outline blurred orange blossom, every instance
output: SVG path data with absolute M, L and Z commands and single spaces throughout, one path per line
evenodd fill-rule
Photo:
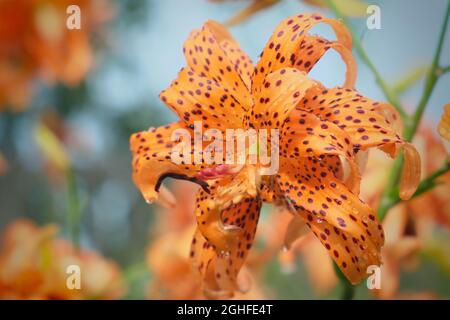
M 41 227 L 36 226 L 32 221 L 25 219 L 18 219 L 11 223 L 4 231 L 0 256 L 0 299 L 115 299 L 120 297 L 124 294 L 125 290 L 119 267 L 113 262 L 106 259 L 92 250 L 78 249 L 67 241 L 56 237 L 58 226 L 51 224 Z M 69 265 L 76 265 L 80 267 L 81 273 L 81 289 L 69 289 L 66 284 L 68 276 L 67 269 Z
M 79 83 L 93 67 L 93 50 L 90 42 L 92 33 L 112 17 L 113 9 L 110 3 L 106 0 L 95 1 L 83 0 L 1 0 L 0 5 L 0 110 L 8 106 L 15 110 L 22 110 L 30 101 L 33 82 L 37 77 L 44 80 L 48 85 L 52 85 L 59 81 L 69 86 L 73 86 Z M 78 5 L 81 11 L 81 29 L 68 29 L 65 24 L 69 14 L 65 12 L 70 5 Z

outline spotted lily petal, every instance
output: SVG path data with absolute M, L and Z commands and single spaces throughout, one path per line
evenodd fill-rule
M 199 190 L 196 201 L 195 214 L 197 218 L 198 226 L 204 237 L 220 252 L 230 252 L 236 237 L 242 232 L 237 227 L 230 224 L 224 217 L 224 211 L 231 206 L 241 202 L 243 198 L 251 198 L 256 197 L 256 185 L 250 185 L 252 182 L 248 175 L 249 174 L 246 170 L 242 170 L 238 174 L 226 176 L 211 183 L 208 189 L 208 193 L 204 190 Z
M 350 177 L 348 180 L 348 187 L 357 194 L 359 193 L 360 176 L 359 167 L 355 159 L 354 150 L 354 146 L 351 142 L 351 137 L 332 122 L 324 121 L 311 113 L 297 109 L 291 113 L 283 125 L 281 141 L 281 155 L 288 158 L 293 159 L 300 157 L 307 157 L 309 156 L 322 157 L 326 155 L 332 155 L 339 156 L 346 160 L 350 168 Z
M 210 292 L 214 291 L 231 292 L 243 289 L 239 286 L 238 279 L 238 275 L 240 270 L 253 243 L 262 200 L 248 197 L 243 199 L 239 202 L 231 205 L 221 211 L 223 222 L 239 231 L 231 241 L 226 252 L 220 251 L 203 236 L 204 234 L 201 230 L 201 222 L 191 248 L 191 256 L 194 260 L 194 264 L 205 281 L 206 290 Z
M 300 72 L 293 68 L 283 68 L 268 75 L 263 82 L 263 86 L 254 92 L 255 98 L 255 104 L 252 111 L 252 115 L 259 127 L 270 127 L 279 128 L 284 120 L 300 101 L 307 90 L 317 83 L 308 78 L 304 72 Z
M 302 161 L 284 162 L 277 178 L 280 188 L 292 207 L 302 216 L 306 219 L 312 230 L 330 251 L 330 255 L 338 264 L 349 279 L 354 284 L 366 276 L 365 264 L 379 264 L 379 251 L 384 241 L 384 235 L 381 226 L 378 222 L 373 210 L 364 203 L 350 191 L 338 180 L 334 178 L 332 172 L 323 164 L 313 159 L 306 159 Z
M 420 156 L 412 145 L 402 139 L 395 130 L 395 126 L 390 122 L 389 118 L 393 118 L 393 121 L 397 121 L 396 114 L 391 112 L 389 117 L 386 117 L 384 111 L 391 109 L 388 107 L 383 107 L 384 104 L 374 101 L 361 95 L 357 91 L 346 88 L 336 88 L 326 89 L 317 86 L 310 89 L 303 100 L 298 107 L 300 109 L 308 110 L 324 120 L 335 124 L 344 131 L 348 133 L 355 148 L 363 150 L 367 150 L 374 147 L 378 147 L 392 157 L 396 156 L 399 148 L 403 146 L 405 158 L 405 166 L 403 167 L 402 180 L 400 187 L 400 195 L 402 199 L 408 199 L 415 191 L 420 181 Z
M 280 23 L 267 43 L 255 68 L 253 78 L 252 91 L 257 90 L 262 84 L 266 76 L 273 71 L 285 67 L 293 67 L 303 71 L 308 72 L 326 51 L 331 48 L 336 49 L 347 64 L 348 70 L 347 75 L 346 86 L 353 87 L 356 74 L 355 65 L 350 51 L 352 43 L 350 34 L 344 25 L 336 19 L 327 19 L 319 14 L 300 14 L 300 15 L 289 17 Z M 308 31 L 315 25 L 323 22 L 329 24 L 333 29 L 337 36 L 336 42 L 330 42 L 318 37 L 308 36 Z
M 188 65 L 195 73 L 222 84 L 226 88 L 234 93 L 239 102 L 244 105 L 252 103 L 248 92 L 249 78 L 248 74 L 252 68 L 251 60 L 245 54 L 237 55 L 236 51 L 238 47 L 234 40 L 225 28 L 218 23 L 213 21 L 209 21 L 199 30 L 193 31 L 184 45 L 184 51 Z
M 185 121 L 187 125 L 193 125 L 195 121 L 202 121 L 204 129 L 213 128 L 221 130 L 221 129 L 242 128 L 247 107 L 240 104 L 234 91 L 230 91 L 220 83 L 195 73 L 192 69 L 185 68 L 180 71 L 176 80 L 171 84 L 169 88 L 161 92 L 160 97 L 169 107 L 176 112 L 179 117 Z
M 206 183 L 195 180 L 195 175 L 203 166 L 186 163 L 177 164 L 171 160 L 171 153 L 175 144 L 173 135 L 177 129 L 190 130 L 185 124 L 178 122 L 163 127 L 155 128 L 133 134 L 130 139 L 131 150 L 133 157 L 133 180 L 142 193 L 147 202 L 154 202 L 158 197 L 159 190 L 164 177 L 169 176 L 195 181 L 206 186 Z M 183 155 L 187 158 L 192 155 Z

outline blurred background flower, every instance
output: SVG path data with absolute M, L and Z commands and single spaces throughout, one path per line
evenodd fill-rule
M 93 65 L 93 58 L 91 41 L 94 31 L 98 32 L 100 27 L 108 20 L 112 18 L 113 8 L 107 1 L 67 0 L 60 1 L 52 0 L 5 0 L 0 3 L 0 68 L 1 72 L 0 85 L 0 103 L 2 107 L 9 106 L 14 109 L 24 108 L 30 101 L 33 82 L 39 76 L 49 85 L 59 81 L 71 86 L 78 84 L 86 75 Z M 66 11 L 69 5 L 78 5 L 83 15 L 83 21 L 82 28 L 73 30 L 66 27 L 67 15 Z
M 18 219 L 10 224 L 4 232 L 0 254 L 0 299 L 116 299 L 121 297 L 126 290 L 117 264 L 106 259 L 94 251 L 77 248 L 68 242 L 57 238 L 58 227 L 54 225 L 39 227 L 35 225 L 30 221 L 25 219 Z M 84 275 L 80 277 L 80 290 L 72 290 L 66 286 L 68 275 L 68 266 L 78 266 Z
M 163 219 L 164 215 L 172 216 L 172 210 L 146 204 L 132 182 L 128 139 L 131 133 L 172 121 L 176 118 L 158 99 L 159 92 L 169 84 L 183 65 L 182 44 L 192 29 L 200 27 L 208 19 L 224 22 L 258 1 L 156 0 L 93 1 L 3 0 L 0 4 L 0 156 L 0 228 L 4 235 L 17 233 L 18 242 L 0 240 L 2 263 L 11 263 L 11 253 L 18 253 L 18 265 L 0 269 L 0 273 L 11 272 L 5 279 L 21 279 L 5 285 L 0 279 L 0 296 L 7 288 L 12 297 L 43 297 L 43 291 L 25 291 L 38 282 L 53 286 L 52 295 L 46 298 L 72 298 L 74 293 L 69 293 L 59 287 L 65 278 L 51 277 L 53 281 L 42 280 L 44 274 L 36 262 L 42 255 L 27 253 L 30 247 L 50 246 L 58 261 L 76 261 L 88 268 L 86 288 L 90 291 L 79 293 L 81 298 L 160 298 L 173 294 L 179 296 L 199 294 L 197 286 L 175 287 L 179 274 L 160 266 L 168 262 L 182 265 L 189 257 L 190 231 L 182 231 L 192 217 L 176 213 L 177 219 Z M 356 288 L 356 298 L 450 298 L 450 256 L 448 176 L 443 176 L 437 188 L 405 204 L 400 204 L 386 217 L 385 226 L 392 234 L 385 251 L 388 281 L 375 295 L 363 283 Z M 382 29 L 367 30 L 363 1 L 344 1 L 353 4 L 340 9 L 350 17 L 359 39 L 384 78 L 399 94 L 404 105 L 414 106 L 420 98 L 426 75 L 437 42 L 446 1 L 377 1 L 380 6 Z M 301 237 L 291 244 L 291 250 L 284 252 L 285 235 L 280 232 L 290 220 L 264 206 L 255 246 L 255 254 L 249 258 L 247 268 L 256 268 L 253 290 L 247 296 L 295 299 L 340 297 L 340 288 L 328 257 L 322 254 L 317 241 L 309 236 Z M 254 61 L 278 22 L 294 13 L 317 11 L 331 17 L 333 12 L 320 1 L 297 1 L 279 0 L 247 17 L 229 30 Z M 435 87 L 424 116 L 425 125 L 414 142 L 422 156 L 425 176 L 439 168 L 446 157 L 437 128 L 445 104 L 449 103 L 450 73 L 444 73 Z M 383 154 L 370 153 L 362 189 L 366 200 L 376 206 L 391 163 Z M 337 54 L 330 52 L 311 70 L 311 76 L 329 86 L 341 85 L 345 68 Z M 386 100 L 366 65 L 359 60 L 357 88 L 361 93 L 376 100 Z M 80 5 L 82 18 L 81 29 L 69 31 L 65 27 L 67 3 Z M 447 67 L 450 63 L 450 31 L 445 36 L 441 62 Z M 333 36 L 329 28 L 319 25 L 312 31 L 327 37 Z M 27 217 L 25 234 L 11 228 Z M 183 190 L 176 205 L 188 210 Z M 76 253 L 77 245 L 89 254 Z M 91 265 L 83 256 L 93 256 Z M 372 165 L 383 169 L 371 170 Z

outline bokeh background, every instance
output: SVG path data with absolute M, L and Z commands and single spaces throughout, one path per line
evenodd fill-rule
M 33 83 L 30 102 L 19 112 L 3 105 L 0 111 L 0 152 L 6 164 L 0 179 L 0 231 L 22 216 L 29 218 L 39 225 L 54 223 L 60 226 L 59 236 L 100 253 L 119 265 L 126 289 L 120 298 L 149 298 L 148 289 L 155 280 L 155 272 L 146 264 L 148 248 L 164 230 L 156 230 L 157 221 L 164 212 L 156 205 L 147 205 L 132 182 L 128 139 L 131 133 L 174 121 L 175 115 L 158 99 L 158 95 L 175 77 L 184 63 L 182 45 L 191 30 L 198 28 L 209 18 L 223 23 L 250 1 L 211 2 L 206 0 L 146 0 L 106 1 L 114 10 L 112 18 L 92 33 L 90 43 L 95 56 L 94 68 L 78 83 L 70 86 L 58 81 L 50 84 L 36 77 Z M 388 83 L 395 84 L 412 75 L 417 75 L 417 81 L 402 94 L 402 102 L 411 110 L 416 106 L 424 85 L 422 76 L 433 56 L 447 3 L 442 0 L 422 1 L 388 0 L 371 2 L 381 7 L 381 30 L 367 30 L 365 17 L 351 19 L 370 57 Z M 450 298 L 450 263 L 449 202 L 444 199 L 439 209 L 441 219 L 433 225 L 433 230 L 419 250 L 414 253 L 415 261 L 399 268 L 400 293 L 406 296 Z M 320 298 L 338 298 L 340 290 L 338 283 L 325 290 L 315 290 L 317 280 L 308 274 L 308 254 L 297 255 L 287 269 L 275 255 L 259 269 L 257 280 L 265 297 L 289 299 Z M 294 0 L 284 0 L 229 29 L 241 46 L 255 61 L 276 25 L 287 16 L 303 12 L 317 11 L 332 16 L 331 11 Z M 436 144 L 440 141 L 435 129 L 445 103 L 450 102 L 450 73 L 440 79 L 433 93 L 423 120 Z M 341 84 L 346 70 L 336 54 L 328 53 L 313 69 L 311 76 L 330 86 Z M 359 75 L 356 88 L 364 95 L 379 100 L 385 99 L 366 66 L 358 59 Z M 60 141 L 70 160 L 70 174 L 60 172 L 52 156 L 59 158 L 53 153 L 45 152 L 46 146 L 52 150 L 51 140 L 55 137 Z M 442 55 L 444 65 L 450 65 L 450 32 L 447 32 Z M 362 283 L 357 289 L 356 298 L 375 298 Z M 314 27 L 315 32 L 332 38 L 332 33 L 326 26 Z M 271 207 L 264 208 L 263 220 L 270 221 Z M 426 155 L 432 142 L 425 140 L 421 152 Z M 42 133 L 42 126 L 51 131 L 51 138 Z M 385 173 L 389 168 L 385 165 L 380 170 Z M 448 186 L 441 194 L 450 193 Z M 265 233 L 270 227 L 259 230 Z

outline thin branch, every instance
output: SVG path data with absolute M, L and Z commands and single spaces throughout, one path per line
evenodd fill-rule
M 413 86 L 414 85 L 421 79 L 426 76 L 428 69 L 429 71 L 429 66 L 422 65 L 410 71 L 405 75 L 400 78 L 395 82 L 391 84 L 392 90 L 398 94 L 396 95 L 399 95 L 403 93 Z
M 448 72 L 450 72 L 450 65 L 448 66 L 439 68 L 438 71 L 438 75 L 440 76 Z
M 348 280 L 335 262 L 333 262 L 333 267 L 336 274 L 340 282 L 342 288 L 341 299 L 342 300 L 351 300 L 354 298 L 355 292 L 355 288 Z
M 416 131 L 421 119 L 423 113 L 425 109 L 433 91 L 435 84 L 438 79 L 440 75 L 439 70 L 439 62 L 442 50 L 449 18 L 450 10 L 450 1 L 448 1 L 447 7 L 445 15 L 444 22 L 441 28 L 438 45 L 435 52 L 433 59 L 432 64 L 427 76 L 424 90 L 422 96 L 410 123 L 406 128 L 405 133 L 405 140 L 411 141 Z

